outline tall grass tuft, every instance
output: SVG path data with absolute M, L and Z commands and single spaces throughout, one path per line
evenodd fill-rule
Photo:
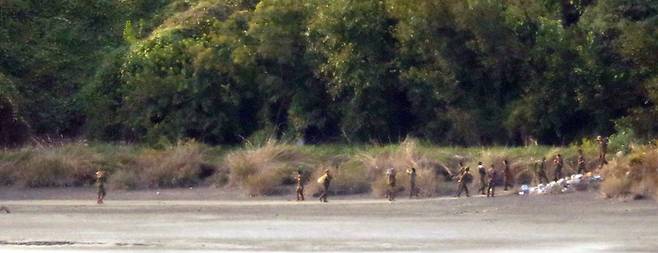
M 289 189 L 281 187 L 292 183 L 293 172 L 300 166 L 305 167 L 311 167 L 311 160 L 300 152 L 293 146 L 286 144 L 280 143 L 273 139 L 270 139 L 262 145 L 258 146 L 248 146 L 243 149 L 234 151 L 228 154 L 224 161 L 226 166 L 230 169 L 229 181 L 231 185 L 243 187 L 248 191 L 250 195 L 269 195 L 287 192 Z
M 644 198 L 646 197 L 655 198 L 658 191 L 658 148 L 654 146 L 648 146 L 635 148 L 631 154 L 627 156 L 617 157 L 602 169 L 602 174 L 605 179 L 601 186 L 601 191 L 608 197 L 623 197 Z
M 409 184 L 409 176 L 405 171 L 413 167 L 416 168 L 417 176 L 417 186 L 422 196 L 431 196 L 440 192 L 440 185 L 442 182 L 438 179 L 439 173 L 438 163 L 430 158 L 427 154 L 419 150 L 419 145 L 417 140 L 409 138 L 399 145 L 383 152 L 379 153 L 364 152 L 357 154 L 355 158 L 366 171 L 369 181 L 372 182 L 371 187 L 372 193 L 377 196 L 383 196 L 388 187 L 386 183 L 385 171 L 390 168 L 395 168 L 397 172 L 396 183 L 396 191 L 407 193 L 410 191 Z
M 141 150 L 133 156 L 118 156 L 117 158 L 124 161 L 116 161 L 109 178 L 110 184 L 113 188 L 127 189 L 133 189 L 143 187 L 152 188 L 185 187 L 197 185 L 201 180 L 200 176 L 205 158 L 205 147 L 197 142 L 193 141 L 181 142 L 173 146 L 169 147 L 162 150 L 149 148 Z
M 13 151 L 14 160 L 8 164 L 6 161 L 3 169 L 12 182 L 4 182 L 30 187 L 82 186 L 92 183 L 94 179 L 93 175 L 101 158 L 99 154 L 90 149 L 85 143 L 79 142 L 53 146 L 24 149 Z

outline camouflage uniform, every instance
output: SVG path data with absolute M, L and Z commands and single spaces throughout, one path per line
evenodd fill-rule
M 492 166 L 488 174 L 488 180 L 487 197 L 494 197 L 495 195 L 495 182 L 497 175 L 497 173 L 495 169 L 492 164 Z
M 296 191 L 297 201 L 304 201 L 304 191 L 303 178 L 301 173 L 299 173 L 295 176 L 296 186 Z

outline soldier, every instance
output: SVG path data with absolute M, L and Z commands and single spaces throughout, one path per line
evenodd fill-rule
M 553 161 L 554 165 L 555 165 L 554 176 L 554 181 L 558 181 L 561 177 L 562 179 L 562 174 L 563 160 L 561 154 L 557 154 Z
M 458 164 L 459 164 L 459 169 L 456 175 L 452 176 L 453 179 L 455 179 L 459 177 L 464 173 L 465 169 L 464 164 L 463 166 L 463 162 L 460 161 Z
M 416 186 L 416 179 L 417 175 L 416 170 L 413 166 L 411 169 L 406 171 L 410 178 L 410 192 L 409 196 L 410 200 L 413 196 L 418 197 L 419 193 L 419 192 Z
M 10 210 L 5 206 L 0 206 L 0 211 L 3 211 L 7 213 L 8 215 L 10 212 Z
M 495 195 L 495 182 L 497 175 L 497 173 L 493 164 L 491 164 L 491 167 L 488 174 L 488 180 L 487 197 L 494 197 Z
M 599 168 L 599 169 L 603 167 L 606 163 L 607 164 L 606 156 L 608 145 L 608 139 L 607 137 L 597 136 L 597 141 L 599 145 L 599 156 L 598 158 L 600 163 Z
M 296 185 L 296 193 L 297 201 L 304 201 L 304 188 L 302 170 L 300 169 L 298 169 L 297 174 L 295 177 Z
M 543 183 L 547 183 L 549 182 L 548 178 L 546 174 L 545 167 L 545 157 L 542 157 L 541 161 L 537 169 L 537 164 L 535 164 L 536 168 L 537 176 L 540 184 Z
M 394 168 L 390 168 L 386 171 L 388 190 L 387 188 L 386 197 L 387 197 L 389 201 L 393 201 L 395 198 L 395 194 L 396 188 L 395 190 L 396 182 L 396 173 Z
M 578 153 L 577 166 L 577 174 L 581 174 L 586 172 L 586 163 L 584 155 L 582 149 L 578 149 Z
M 503 160 L 504 168 L 504 191 L 507 191 L 509 186 L 510 189 L 513 188 L 513 175 L 509 166 L 509 162 L 507 160 Z
M 469 167 L 465 167 L 463 173 L 458 176 L 458 180 L 459 186 L 457 194 L 457 197 L 460 197 L 461 193 L 465 192 L 467 197 L 471 197 L 470 196 L 468 189 L 468 185 L 472 180 L 472 176 L 469 171 L 470 169 Z
M 486 193 L 485 191 L 487 188 L 487 173 L 486 169 L 483 165 L 482 162 L 478 162 L 478 171 L 480 178 L 480 185 L 479 192 L 483 195 L 487 194 Z
M 332 180 L 329 169 L 326 169 L 323 175 L 318 179 L 318 183 L 322 184 L 322 191 L 319 200 L 322 202 L 328 202 L 327 199 L 328 192 L 331 180 Z
M 106 195 L 105 183 L 106 181 L 106 172 L 101 169 L 99 169 L 96 173 L 97 194 L 97 204 L 102 204 L 104 203 L 104 199 Z

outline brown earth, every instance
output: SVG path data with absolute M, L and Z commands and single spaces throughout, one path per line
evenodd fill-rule
M 209 188 L 165 190 L 156 195 L 155 191 L 111 192 L 105 205 L 95 205 L 93 189 L 0 189 L 0 204 L 11 208 L 12 214 L 0 214 L 0 252 L 150 252 L 285 251 L 327 251 L 336 252 L 359 251 L 431 251 L 454 252 L 658 252 L 658 204 L 652 200 L 630 201 L 606 200 L 591 192 L 522 197 L 510 195 L 489 199 L 480 196 L 457 199 L 448 197 L 416 200 L 401 199 L 393 203 L 365 196 L 350 196 L 330 199 L 329 203 L 323 204 L 314 199 L 303 202 L 290 201 L 294 196 L 249 198 L 232 191 L 223 191 Z

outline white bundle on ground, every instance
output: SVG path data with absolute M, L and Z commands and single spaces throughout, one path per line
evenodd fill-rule
M 536 194 L 554 194 L 567 193 L 577 191 L 585 191 L 601 182 L 603 179 L 600 175 L 592 176 L 590 172 L 587 175 L 579 174 L 572 175 L 569 177 L 564 178 L 557 181 L 551 182 L 545 185 L 544 184 L 540 184 L 535 187 L 530 187 L 527 185 L 522 185 L 520 189 L 519 195 Z

